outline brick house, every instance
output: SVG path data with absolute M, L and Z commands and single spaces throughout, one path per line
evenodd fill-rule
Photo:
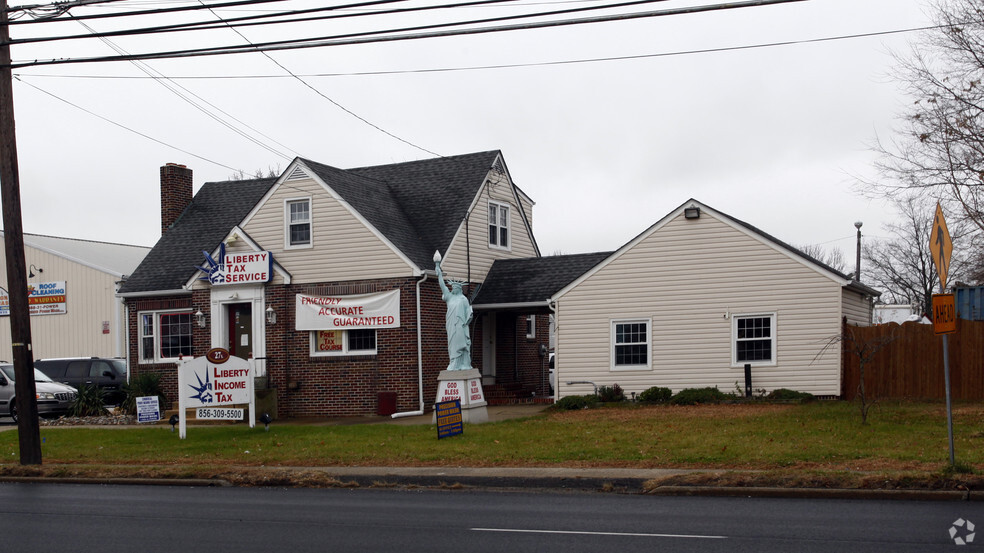
M 343 170 L 297 157 L 278 178 L 205 183 L 193 196 L 191 169 L 170 163 L 161 168 L 162 237 L 118 292 L 128 310 L 128 356 L 132 373 L 159 372 L 169 398 L 176 398 L 176 365 L 180 358 L 201 356 L 212 347 L 224 347 L 238 357 L 251 358 L 276 395 L 279 417 L 353 416 L 429 410 L 436 394 L 437 376 L 448 364 L 444 323 L 445 308 L 434 270 L 433 253 L 440 252 L 444 274 L 467 283 L 465 292 L 474 298 L 495 260 L 540 257 L 532 231 L 532 200 L 513 183 L 500 152 L 492 151 L 443 158 Z M 545 306 L 493 305 L 477 309 L 472 325 L 472 366 L 480 368 L 490 404 L 507 388 L 528 396 L 549 396 L 545 358 L 549 332 Z

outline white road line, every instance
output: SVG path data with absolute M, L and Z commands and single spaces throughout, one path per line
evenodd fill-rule
M 536 530 L 532 529 L 514 529 L 492 528 L 471 528 L 472 531 L 493 532 L 522 533 L 559 534 L 593 535 L 614 536 L 649 537 L 683 538 L 698 539 L 727 539 L 728 536 L 703 535 L 662 534 L 650 533 L 599 532 L 587 531 Z

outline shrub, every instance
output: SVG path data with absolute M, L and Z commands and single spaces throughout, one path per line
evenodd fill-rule
M 78 389 L 78 394 L 69 409 L 69 415 L 76 417 L 98 416 L 107 414 L 108 412 L 105 407 L 105 393 L 103 389 L 91 384 L 82 384 Z
M 588 395 L 576 396 L 565 396 L 555 403 L 555 408 L 562 410 L 577 410 L 589 408 L 598 401 L 598 396 L 594 395 Z
M 719 403 L 731 397 L 722 392 L 716 387 L 706 387 L 704 388 L 690 388 L 684 389 L 679 392 L 670 399 L 670 403 L 676 405 L 685 405 L 708 404 Z
M 603 386 L 598 389 L 598 398 L 605 403 L 620 402 L 625 401 L 626 398 L 624 392 L 620 386 L 616 383 L 611 386 Z
M 659 404 L 668 402 L 672 396 L 672 391 L 668 388 L 655 386 L 645 390 L 638 395 L 638 401 L 645 404 Z
M 796 401 L 807 402 L 815 400 L 815 396 L 809 393 L 796 391 L 783 388 L 774 390 L 765 396 L 767 400 L 786 401 Z
M 161 377 L 160 373 L 142 373 L 138 375 L 132 376 L 129 382 L 123 385 L 123 390 L 126 396 L 118 408 L 123 414 L 136 415 L 136 398 L 146 396 L 158 396 L 159 406 L 162 413 L 168 408 L 166 401 L 166 397 L 160 384 Z

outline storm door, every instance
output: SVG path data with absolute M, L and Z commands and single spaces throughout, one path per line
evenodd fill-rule
M 227 305 L 228 313 L 228 327 L 229 345 L 228 349 L 233 356 L 248 360 L 253 352 L 252 319 L 252 303 L 236 303 Z

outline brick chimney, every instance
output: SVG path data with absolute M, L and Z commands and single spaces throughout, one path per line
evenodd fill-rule
M 160 168 L 161 202 L 161 231 L 162 235 L 171 227 L 192 200 L 193 178 L 192 180 L 193 171 L 184 165 L 168 163 Z

